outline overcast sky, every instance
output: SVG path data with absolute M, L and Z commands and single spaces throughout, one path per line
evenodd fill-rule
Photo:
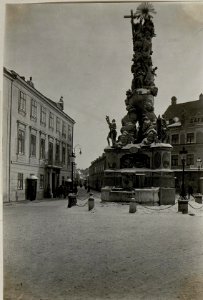
M 130 13 L 131 8 L 135 11 L 139 3 L 102 3 L 80 4 L 61 3 L 43 4 L 20 4 L 7 5 L 6 13 L 4 59 L 4 66 L 15 71 L 28 79 L 31 75 L 36 89 L 54 101 L 58 101 L 63 94 L 65 105 L 65 112 L 76 121 L 74 132 L 74 145 L 80 144 L 82 148 L 82 155 L 78 154 L 76 160 L 78 168 L 87 168 L 91 162 L 103 153 L 103 149 L 108 145 L 106 139 L 109 130 L 105 120 L 106 115 L 116 119 L 118 130 L 120 134 L 121 120 L 126 113 L 124 101 L 126 90 L 130 88 L 132 79 L 131 68 L 133 51 L 130 20 L 122 17 Z M 154 2 L 154 7 L 157 13 L 154 17 L 154 21 L 156 36 L 153 40 L 153 65 L 158 67 L 155 82 L 160 91 L 155 99 L 155 111 L 156 115 L 164 113 L 171 101 L 171 96 L 176 96 L 179 102 L 191 101 L 196 100 L 203 91 L 202 79 L 203 75 L 203 3 L 166 3 Z

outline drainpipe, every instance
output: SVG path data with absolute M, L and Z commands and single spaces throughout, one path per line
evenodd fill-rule
M 9 202 L 11 202 L 10 197 L 11 188 L 10 187 L 11 169 L 11 133 L 12 117 L 12 96 L 13 92 L 12 94 L 13 90 L 13 79 L 11 82 L 11 89 L 10 104 L 10 122 L 9 126 L 10 124 L 9 133 L 9 172 L 8 176 L 9 188 L 8 198 Z

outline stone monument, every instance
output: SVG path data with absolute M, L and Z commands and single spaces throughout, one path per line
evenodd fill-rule
M 155 84 L 155 79 L 157 68 L 153 66 L 152 59 L 152 39 L 156 36 L 154 27 L 152 14 L 156 13 L 152 5 L 148 2 L 144 2 L 137 7 L 135 14 L 131 9 L 131 14 L 123 17 L 130 19 L 132 28 L 133 54 L 131 70 L 133 76 L 131 86 L 126 93 L 125 105 L 127 113 L 122 119 L 121 133 L 116 140 L 117 133 L 116 126 L 111 123 L 108 116 L 106 118 L 110 131 L 107 139 L 111 138 L 112 142 L 112 147 L 108 141 L 109 146 L 104 149 L 106 156 L 106 169 L 104 172 L 104 184 L 101 195 L 103 201 L 130 201 L 130 197 L 134 195 L 137 202 L 148 204 L 173 204 L 175 200 L 174 175 L 171 169 L 171 154 L 172 146 L 168 144 L 167 125 L 163 116 L 157 118 L 154 112 L 154 97 L 158 94 L 158 89 Z

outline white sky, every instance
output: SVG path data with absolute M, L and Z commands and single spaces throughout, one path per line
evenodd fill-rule
M 102 153 L 107 144 L 108 127 L 105 118 L 106 114 L 116 119 L 119 135 L 121 126 L 121 119 L 126 113 L 124 101 L 126 90 L 131 87 L 132 75 L 130 71 L 133 52 L 130 20 L 122 17 L 130 13 L 131 8 L 135 11 L 139 3 L 91 3 L 87 4 L 55 3 L 47 4 L 9 4 L 6 9 L 5 28 L 4 66 L 15 71 L 28 79 L 31 75 L 36 88 L 46 96 L 57 102 L 63 94 L 65 105 L 65 112 L 75 120 L 74 146 L 79 143 L 82 148 L 82 155 L 77 155 L 76 161 L 78 167 L 85 168 Z M 155 99 L 155 114 L 162 114 L 171 102 L 171 97 L 175 95 L 180 102 L 197 100 L 203 89 L 202 81 L 203 75 L 203 3 L 194 2 L 190 3 L 168 3 L 154 2 L 154 7 L 157 12 L 153 19 L 157 36 L 153 40 L 153 65 L 158 67 L 155 83 L 159 89 L 158 95 Z

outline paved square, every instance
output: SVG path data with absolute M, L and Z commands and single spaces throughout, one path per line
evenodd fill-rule
M 139 206 L 136 213 L 129 215 L 129 206 L 125 205 L 112 203 L 104 204 L 100 202 L 99 194 L 95 194 L 95 207 L 92 211 L 88 211 L 86 200 L 78 200 L 79 205 L 67 209 L 67 200 L 49 200 L 20 203 L 4 206 L 4 280 L 5 292 L 4 299 L 40 299 L 44 300 L 63 299 L 168 299 L 203 299 L 203 240 L 202 236 L 203 220 L 203 209 L 195 209 L 189 206 L 189 215 L 177 214 L 177 204 L 169 209 L 159 210 L 164 206 L 147 208 Z M 79 190 L 80 199 L 88 198 L 88 194 L 83 190 Z M 196 208 L 200 208 L 201 204 L 192 201 L 191 205 Z

